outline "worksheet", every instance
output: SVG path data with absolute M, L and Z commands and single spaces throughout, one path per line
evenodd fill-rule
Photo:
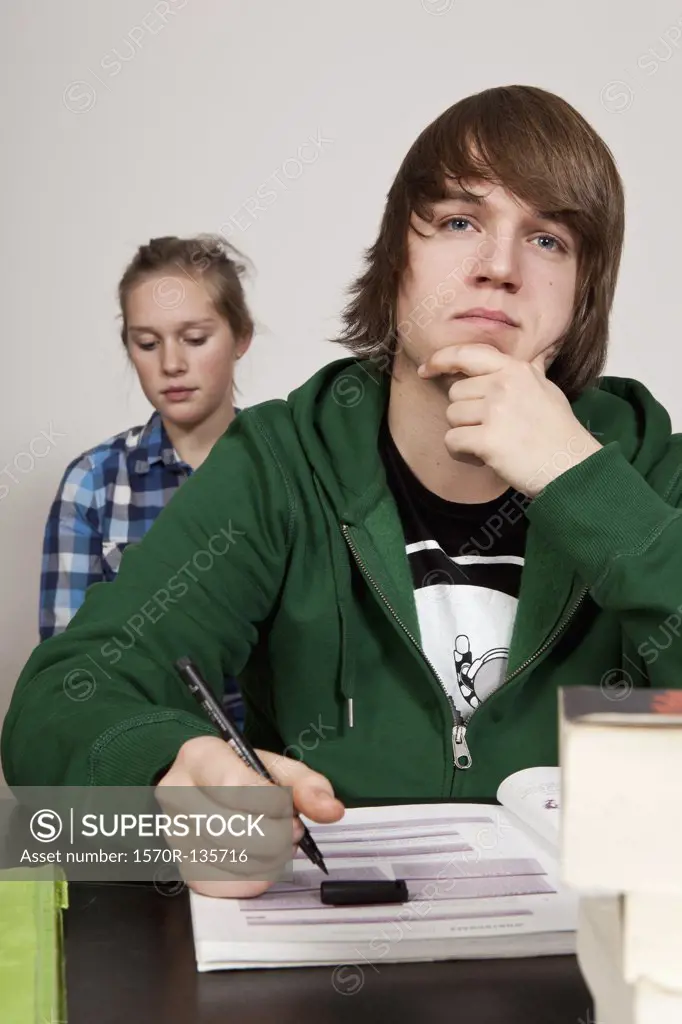
M 578 899 L 559 885 L 557 857 L 545 836 L 540 836 L 503 807 L 494 805 L 454 804 L 418 805 L 349 809 L 340 823 L 322 826 L 304 819 L 325 860 L 330 876 L 313 866 L 298 850 L 290 880 L 274 883 L 266 893 L 253 899 L 219 899 L 190 895 L 199 970 L 246 966 L 278 966 L 379 960 L 434 959 L 461 956 L 536 955 L 574 950 Z M 320 883 L 327 877 L 340 880 L 405 879 L 409 895 L 406 904 L 329 907 L 320 901 Z

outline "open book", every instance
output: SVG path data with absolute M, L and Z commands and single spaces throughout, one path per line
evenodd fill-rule
M 578 899 L 558 882 L 558 827 L 560 785 L 559 768 L 532 768 L 514 774 L 502 782 L 497 794 L 501 805 L 458 803 L 401 805 L 348 809 L 343 819 L 335 824 L 319 825 L 304 818 L 325 859 L 331 879 L 406 879 L 410 900 L 400 905 L 326 906 L 320 901 L 320 884 L 326 877 L 299 852 L 294 860 L 292 880 L 274 884 L 265 894 L 251 899 L 217 899 L 191 893 L 191 909 L 198 971 L 234 968 L 353 964 L 477 957 L 531 956 L 574 952 Z

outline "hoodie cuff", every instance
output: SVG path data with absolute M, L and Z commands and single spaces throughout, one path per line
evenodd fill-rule
M 193 716 L 179 712 L 162 711 L 140 718 L 126 721 L 104 733 L 93 746 L 90 754 L 89 785 L 100 786 L 145 786 L 154 785 L 165 771 L 174 761 L 183 743 L 195 737 L 218 734 L 209 722 L 205 723 Z
M 611 442 L 576 465 L 572 467 L 550 482 L 528 506 L 526 512 L 527 519 L 539 528 L 553 546 L 567 557 L 590 588 L 595 589 L 603 583 L 617 557 L 642 554 L 669 523 L 680 516 L 682 512 L 666 503 L 626 459 L 617 442 Z

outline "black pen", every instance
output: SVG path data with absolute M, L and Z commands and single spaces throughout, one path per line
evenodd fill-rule
M 186 655 L 175 662 L 175 666 L 189 690 L 219 730 L 223 739 L 233 741 L 235 750 L 245 763 L 260 775 L 276 785 L 280 784 L 270 773 L 246 738 L 242 735 L 227 713 L 219 704 L 198 669 Z M 299 844 L 300 848 L 314 865 L 329 873 L 323 858 L 308 829 L 303 825 L 304 832 Z

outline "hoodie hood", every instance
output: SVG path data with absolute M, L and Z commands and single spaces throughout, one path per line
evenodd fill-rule
M 586 389 L 572 404 L 573 412 L 582 424 L 604 445 L 613 442 L 617 442 L 624 456 L 645 479 L 659 461 L 667 449 L 672 433 L 670 415 L 643 384 L 633 379 L 610 376 L 605 376 L 600 379 L 598 386 Z
M 378 434 L 381 420 L 389 399 L 390 379 L 372 360 L 358 360 L 352 357 L 337 360 L 325 366 L 289 395 L 288 400 L 297 431 L 314 473 L 340 519 L 353 524 L 363 517 L 377 495 L 377 487 L 383 487 L 383 468 L 378 449 Z
M 377 445 L 380 423 L 389 399 L 391 375 L 380 370 L 375 360 L 350 357 L 328 363 L 287 398 L 301 440 L 315 474 L 339 516 L 349 523 L 362 518 L 384 484 L 383 468 Z M 664 454 L 671 436 L 671 417 L 644 385 L 633 379 L 605 375 L 596 386 L 587 389 L 571 404 L 575 416 L 604 446 L 616 441 L 625 457 L 646 479 Z

